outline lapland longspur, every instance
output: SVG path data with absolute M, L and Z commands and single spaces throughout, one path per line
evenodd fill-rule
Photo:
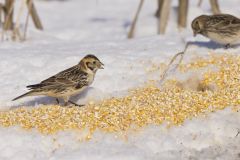
M 29 96 L 46 95 L 51 97 L 55 97 L 58 103 L 58 98 L 62 98 L 63 99 L 65 103 L 63 103 L 67 106 L 68 102 L 76 105 L 78 105 L 73 102 L 69 100 L 70 97 L 79 93 L 80 93 L 90 85 L 91 85 L 94 79 L 96 73 L 98 69 L 103 69 L 103 64 L 96 56 L 92 55 L 87 55 L 76 65 L 70 68 L 58 73 L 55 75 L 37 84 L 27 86 L 30 90 L 30 91 L 13 99 L 13 101 L 24 97 Z
M 192 21 L 192 27 L 195 37 L 198 33 L 218 43 L 226 45 L 227 49 L 231 44 L 236 44 L 240 42 L 240 19 L 234 16 L 227 14 L 220 14 L 216 15 L 202 15 L 196 18 Z

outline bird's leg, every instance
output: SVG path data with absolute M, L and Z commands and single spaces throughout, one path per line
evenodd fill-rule
M 68 105 L 69 97 L 63 97 L 64 102 L 64 106 L 67 106 Z
M 231 48 L 230 47 L 230 44 L 226 44 L 225 47 L 227 49 Z
M 68 102 L 76 106 L 81 107 L 85 105 L 83 105 L 79 104 L 81 105 L 74 103 L 76 102 L 74 102 L 70 100 Z
M 68 102 L 64 102 L 64 106 L 67 106 L 68 104 Z
M 56 100 L 56 101 L 59 106 L 59 101 L 57 97 Z

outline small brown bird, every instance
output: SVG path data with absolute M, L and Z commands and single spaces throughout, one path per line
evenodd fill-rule
M 240 19 L 231 15 L 227 14 L 219 14 L 217 15 L 202 15 L 198 17 L 193 20 L 191 25 L 195 36 L 198 34 L 200 34 L 218 43 L 223 44 L 227 47 L 226 48 L 230 47 L 230 45 L 239 43 L 240 41 Z
M 51 97 L 55 97 L 58 103 L 59 103 L 58 98 L 62 98 L 65 102 L 64 105 L 68 105 L 68 102 L 77 105 L 77 104 L 69 100 L 70 97 L 79 93 L 80 93 L 90 85 L 91 85 L 94 79 L 96 73 L 98 69 L 103 69 L 104 64 L 95 56 L 93 55 L 87 55 L 76 65 L 70 68 L 58 73 L 55 75 L 37 84 L 27 86 L 31 91 L 28 92 L 20 96 L 13 99 L 13 101 L 24 97 L 29 96 L 46 95 Z

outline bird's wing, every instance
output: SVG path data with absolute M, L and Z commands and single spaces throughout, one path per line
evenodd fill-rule
M 42 81 L 41 83 L 34 85 L 26 86 L 31 89 L 43 88 L 51 86 L 69 86 L 76 87 L 80 85 L 81 87 L 83 83 L 84 84 L 87 84 L 87 73 L 84 72 L 80 70 L 79 69 L 77 66 L 74 66 L 61 72 Z
M 67 77 L 71 76 L 73 73 L 74 72 L 76 72 L 77 68 L 77 66 L 74 66 L 58 73 L 57 74 L 46 79 L 40 82 L 42 83 L 39 84 L 50 83 L 55 83 L 57 79 L 61 79 L 63 81 L 64 78 L 67 83 Z
M 232 34 L 237 33 L 233 31 L 238 31 L 240 27 L 240 19 L 237 18 L 231 15 L 215 15 L 208 21 L 206 25 L 207 25 L 207 31 L 214 32 L 222 33 L 221 32 L 221 30 L 223 34 Z

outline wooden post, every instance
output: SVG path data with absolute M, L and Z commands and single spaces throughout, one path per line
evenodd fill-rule
M 213 14 L 217 14 L 221 13 L 220 8 L 219 10 L 219 5 L 217 0 L 210 0 L 210 4 L 212 9 Z
M 13 24 L 14 26 L 13 21 L 13 10 L 14 0 L 5 0 L 5 12 L 4 21 L 4 25 L 3 29 L 6 30 L 12 30 L 13 28 Z
M 157 0 L 158 2 L 158 6 L 157 10 L 155 14 L 155 15 L 158 19 L 160 15 L 160 11 L 162 7 L 161 7 L 163 3 L 163 0 Z
M 138 18 L 139 15 L 144 2 L 144 0 L 140 0 L 140 2 L 136 13 L 131 26 L 130 30 L 128 34 L 128 37 L 129 39 L 134 37 L 135 28 Z
M 188 7 L 188 0 L 179 0 L 179 4 L 178 15 L 178 26 L 181 30 L 181 28 L 186 28 L 187 23 Z
M 162 0 L 161 5 L 159 16 L 158 30 L 158 34 L 164 34 L 166 30 L 167 25 L 170 11 L 171 0 Z
M 2 15 L 4 14 L 1 14 L 5 12 L 4 11 L 3 5 L 4 4 L 0 3 L 0 25 L 1 27 L 3 23 L 2 19 Z
M 33 21 L 36 28 L 40 30 L 43 30 L 43 27 L 39 17 L 36 10 L 35 5 L 34 6 L 33 0 L 27 0 L 27 3 L 28 9 Z
M 200 7 L 202 3 L 202 0 L 199 0 L 198 5 L 198 7 Z

